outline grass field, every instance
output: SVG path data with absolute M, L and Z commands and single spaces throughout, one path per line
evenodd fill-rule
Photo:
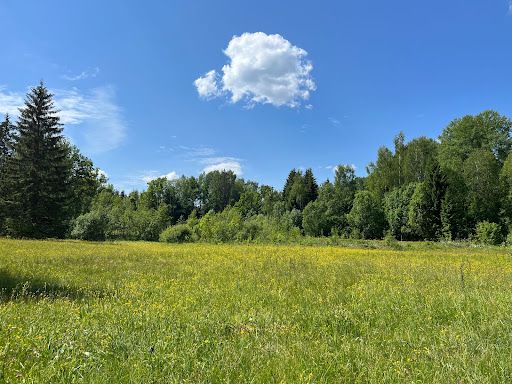
M 512 256 L 506 248 L 473 248 L 414 245 L 399 250 L 332 247 L 229 245 L 169 245 L 154 243 L 90 243 L 66 241 L 23 241 L 2 239 L 0 245 L 0 382 L 17 383 L 176 383 L 180 382 L 329 383 L 337 382 L 386 383 L 502 383 L 512 381 Z

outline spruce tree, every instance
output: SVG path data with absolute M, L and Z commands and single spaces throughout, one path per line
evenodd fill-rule
M 0 235 L 5 235 L 7 230 L 6 225 L 6 219 L 8 207 L 8 203 L 7 196 L 8 192 L 7 181 L 7 176 L 8 172 L 7 169 L 8 161 L 12 153 L 14 134 L 14 126 L 10 120 L 10 116 L 6 113 L 5 119 L 0 125 Z
M 39 238 L 56 237 L 64 237 L 67 226 L 68 212 L 67 210 L 70 196 L 70 177 L 72 165 L 69 156 L 69 146 L 65 141 L 62 134 L 63 128 L 54 106 L 53 97 L 41 81 L 40 85 L 33 87 L 26 97 L 25 106 L 20 109 L 20 114 L 17 126 L 18 133 L 14 143 L 13 152 L 7 174 L 9 189 L 8 195 L 13 204 L 11 212 L 9 212 L 12 234 L 18 236 Z
M 297 172 L 296 172 L 295 168 L 290 171 L 290 172 L 285 183 L 283 190 L 283 198 L 285 202 L 287 201 L 294 183 Z
M 304 181 L 306 185 L 307 201 L 305 205 L 311 201 L 315 201 L 318 197 L 318 190 L 319 188 L 311 168 L 308 168 L 305 172 L 304 177 Z

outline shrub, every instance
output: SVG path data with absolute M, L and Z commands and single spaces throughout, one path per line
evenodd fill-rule
M 107 216 L 104 212 L 95 210 L 85 214 L 81 215 L 75 219 L 71 235 L 72 238 L 83 240 L 100 241 L 105 241 L 105 233 L 107 228 L 108 222 Z
M 178 243 L 193 242 L 193 232 L 189 225 L 185 224 L 178 224 L 173 226 L 170 226 L 161 233 L 159 237 L 160 242 L 173 243 Z
M 201 240 L 219 243 L 230 242 L 238 240 L 238 236 L 242 229 L 243 221 L 241 213 L 236 209 L 228 207 L 219 213 L 215 213 L 212 211 L 208 212 L 199 222 L 197 227 Z
M 295 208 L 294 207 L 290 213 L 290 217 L 291 225 L 294 227 L 302 228 L 303 214 L 301 211 Z
M 498 245 L 502 243 L 503 239 L 500 226 L 496 223 L 486 222 L 488 221 L 484 221 L 476 224 L 476 230 L 475 239 L 478 243 L 492 245 Z
M 509 232 L 506 238 L 506 243 L 509 247 L 510 246 L 512 245 L 512 231 L 510 232 Z

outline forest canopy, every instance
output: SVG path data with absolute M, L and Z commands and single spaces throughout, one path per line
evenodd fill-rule
M 28 93 L 16 121 L 8 114 L 0 125 L 0 236 L 39 238 L 74 238 L 86 240 L 138 240 L 175 242 L 202 241 L 222 242 L 241 241 L 283 242 L 295 240 L 302 236 L 332 236 L 371 239 L 387 237 L 403 240 L 471 240 L 495 244 L 505 241 L 511 232 L 512 204 L 512 120 L 492 110 L 456 118 L 445 127 L 437 140 L 423 136 L 407 141 L 401 131 L 394 138 L 394 148 L 379 147 L 375 161 L 368 164 L 366 177 L 357 177 L 351 166 L 341 164 L 336 167 L 333 182 L 328 180 L 319 185 L 311 169 L 292 169 L 284 181 L 282 190 L 238 177 L 231 171 L 217 171 L 170 180 L 163 177 L 149 182 L 145 191 L 117 191 L 86 156 L 67 141 L 51 94 L 42 82 Z

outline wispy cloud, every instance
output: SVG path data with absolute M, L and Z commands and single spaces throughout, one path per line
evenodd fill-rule
M 185 152 L 185 157 L 192 158 L 190 159 L 195 159 L 199 157 L 210 156 L 214 155 L 215 154 L 215 150 L 213 148 L 205 146 L 193 147 L 189 147 L 181 145 L 178 147 Z
M 214 156 L 218 153 L 214 148 L 202 145 L 191 147 L 184 145 L 180 145 L 174 148 L 176 149 L 175 154 L 188 162 L 192 162 L 198 164 L 201 170 L 200 173 L 208 173 L 213 171 L 232 170 L 237 176 L 241 176 L 243 173 L 243 166 L 241 165 L 242 159 L 226 156 Z M 147 175 L 147 178 L 155 178 L 157 172 L 153 171 Z
M 90 78 L 94 78 L 99 74 L 100 70 L 98 67 L 95 67 L 90 69 L 83 71 L 79 74 L 74 76 L 70 75 L 63 75 L 62 77 L 67 80 L 71 81 L 75 81 Z
M 336 126 L 340 126 L 341 124 L 341 122 L 337 119 L 333 117 L 330 117 L 328 118 L 331 123 L 332 124 Z
M 125 137 L 126 128 L 121 109 L 116 103 L 116 95 L 114 86 L 103 86 L 91 90 L 87 92 L 83 92 L 76 88 L 69 90 L 55 90 L 55 102 L 56 106 L 60 111 L 61 122 L 68 126 L 67 133 L 73 140 L 77 140 L 85 145 L 85 149 L 89 153 L 95 154 L 107 152 L 118 147 Z M 73 125 L 80 126 L 80 129 L 74 129 Z
M 8 91 L 6 86 L 0 86 L 0 113 L 5 115 L 7 113 L 14 116 L 17 116 L 19 112 L 18 108 L 22 107 L 24 104 L 24 96 L 22 93 L 12 92 Z
M 232 157 L 208 157 L 206 158 L 201 159 L 198 161 L 202 164 L 210 165 L 213 164 L 225 162 L 236 162 L 240 161 L 240 159 Z
M 69 136 L 72 141 L 78 143 L 83 150 L 89 154 L 103 153 L 118 147 L 125 137 L 126 126 L 122 114 L 122 110 L 116 103 L 116 94 L 113 86 L 103 86 L 87 91 L 83 91 L 77 88 L 73 88 L 69 90 L 62 89 L 50 90 L 54 95 L 55 108 L 60 110 L 59 114 L 61 121 L 65 126 L 65 134 Z M 19 116 L 19 108 L 24 105 L 25 93 L 8 91 L 5 86 L 0 86 L 0 114 L 8 113 L 14 116 Z
M 198 93 L 201 98 L 210 99 L 225 95 L 234 103 L 245 100 L 248 108 L 258 103 L 282 106 L 296 107 L 309 98 L 310 92 L 315 90 L 316 86 L 310 74 L 313 67 L 310 61 L 306 60 L 307 52 L 303 49 L 293 45 L 279 34 L 269 35 L 262 32 L 255 33 L 245 33 L 240 36 L 234 36 L 224 51 L 223 51 L 230 61 L 222 67 L 223 77 L 213 69 L 194 81 Z M 311 103 L 305 108 L 312 109 Z
M 512 15 L 512 1 L 509 1 L 508 6 L 508 14 L 511 15 Z
M 127 191 L 138 190 L 143 190 L 147 189 L 147 184 L 152 181 L 158 178 L 165 178 L 169 180 L 174 180 L 180 177 L 177 172 L 173 171 L 166 174 L 162 174 L 162 171 L 152 170 L 145 170 L 136 172 L 122 176 L 118 179 L 110 181 L 115 185 L 116 189 Z

